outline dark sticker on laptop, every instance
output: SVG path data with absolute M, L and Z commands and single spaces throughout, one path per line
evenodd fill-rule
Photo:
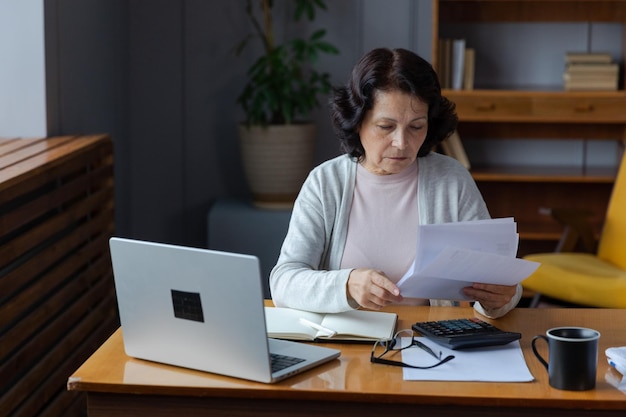
M 172 289 L 171 291 L 172 295 L 173 308 L 175 317 L 188 320 L 200 322 L 204 322 L 204 319 L 201 301 L 199 293 L 181 291 Z

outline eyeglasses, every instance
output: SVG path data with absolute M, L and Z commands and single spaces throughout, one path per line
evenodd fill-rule
M 415 338 L 414 332 L 410 329 L 405 329 L 397 332 L 391 340 L 380 340 L 376 341 L 372 349 L 370 360 L 372 363 L 376 363 L 404 367 L 419 369 L 429 369 L 437 367 L 453 359 L 454 355 L 450 355 L 442 359 L 442 352 L 436 353 L 428 346 Z M 422 349 L 439 361 L 431 366 L 418 366 L 412 365 L 399 361 L 395 361 L 382 358 L 390 352 L 395 353 L 413 347 L 417 347 Z M 411 343 L 402 347 L 401 338 L 404 335 L 411 337 Z

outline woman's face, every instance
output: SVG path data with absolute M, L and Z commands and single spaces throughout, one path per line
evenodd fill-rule
M 426 138 L 428 127 L 428 105 L 416 97 L 398 90 L 384 91 L 379 90 L 375 92 L 373 108 L 367 112 L 359 130 L 360 138 L 365 154 L 361 163 L 368 171 L 380 175 L 396 174 L 402 171 L 415 161 L 418 152 Z

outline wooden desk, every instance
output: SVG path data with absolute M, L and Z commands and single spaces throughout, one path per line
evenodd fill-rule
M 502 328 L 522 332 L 521 346 L 535 381 L 523 383 L 433 382 L 403 381 L 401 368 L 369 363 L 370 344 L 333 344 L 343 351 L 339 359 L 277 384 L 268 385 L 167 366 L 129 358 L 124 354 L 122 336 L 119 330 L 80 368 L 69 378 L 68 389 L 87 392 L 89 417 L 114 416 L 207 416 L 212 415 L 247 416 L 276 416 L 287 415 L 310 416 L 351 416 L 368 417 L 416 415 L 461 416 L 541 416 L 545 415 L 572 416 L 624 416 L 626 412 L 626 393 L 615 388 L 609 381 L 621 376 L 607 365 L 604 352 L 607 347 L 626 345 L 626 310 L 588 309 L 527 309 L 519 308 L 493 323 Z M 596 389 L 582 392 L 559 391 L 548 386 L 548 374 L 534 356 L 530 347 L 532 337 L 550 328 L 565 325 L 573 325 L 595 328 L 601 332 Z M 469 317 L 475 313 L 468 307 L 397 307 L 388 309 L 399 314 L 399 328 L 408 328 L 414 321 Z

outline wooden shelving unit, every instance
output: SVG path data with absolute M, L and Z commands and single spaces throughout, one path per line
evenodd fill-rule
M 612 138 L 626 145 L 626 94 L 625 90 L 601 92 L 544 91 L 532 89 L 503 89 L 444 90 L 444 95 L 456 103 L 460 122 L 459 128 L 464 138 L 499 139 L 531 138 L 554 139 L 583 138 L 587 140 Z M 562 230 L 561 226 L 549 217 L 540 213 L 542 207 L 576 208 L 590 210 L 598 234 L 600 232 L 616 171 L 615 169 L 546 166 L 532 167 L 522 164 L 518 166 L 472 166 L 471 172 L 483 194 L 493 217 L 514 216 L 518 222 L 521 240 L 519 256 L 534 252 L 553 250 Z M 439 0 L 435 6 L 434 33 L 439 34 L 439 23 L 557 22 L 605 22 L 622 23 L 626 29 L 626 1 L 577 0 Z M 437 57 L 438 39 L 437 35 L 433 41 L 433 57 Z M 617 39 L 622 45 L 622 57 L 626 56 L 626 41 Z

